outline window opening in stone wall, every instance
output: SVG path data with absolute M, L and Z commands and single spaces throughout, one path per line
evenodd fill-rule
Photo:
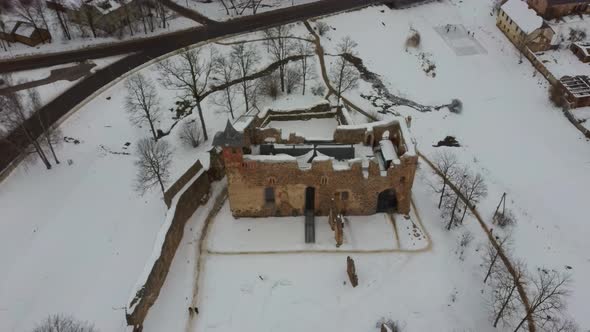
M 326 185 L 328 182 L 328 178 L 326 176 L 322 176 L 320 180 L 320 184 L 322 185 Z
M 342 201 L 347 201 L 349 198 L 349 193 L 348 191 L 345 191 L 341 192 L 340 196 Z
M 264 193 L 265 203 L 268 204 L 274 204 L 275 202 L 275 193 L 274 188 L 270 187 L 266 187 Z

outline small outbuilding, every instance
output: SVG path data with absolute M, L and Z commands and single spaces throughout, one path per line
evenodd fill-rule
M 12 29 L 7 29 L 8 32 L 0 32 L 0 38 L 9 42 L 17 42 L 25 44 L 31 46 L 35 46 L 39 44 L 47 41 L 51 42 L 51 36 L 48 30 L 36 27 L 29 23 L 21 21 L 18 21 L 13 24 Z
M 583 75 L 576 76 L 565 76 L 560 79 L 560 84 L 564 92 L 564 96 L 571 108 L 590 106 L 590 77 Z
M 570 48 L 575 55 L 583 62 L 586 63 L 590 62 L 590 43 L 586 42 L 577 42 L 572 44 L 571 44 Z

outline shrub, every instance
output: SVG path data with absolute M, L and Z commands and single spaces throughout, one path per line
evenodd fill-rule
M 416 48 L 420 46 L 421 40 L 421 36 L 419 32 L 413 29 L 412 29 L 409 36 L 408 37 L 405 44 L 406 48 L 413 47 L 411 48 Z
M 449 105 L 448 106 L 449 111 L 453 113 L 460 114 L 462 111 L 462 102 L 458 99 L 453 99 Z
M 286 70 L 285 85 L 285 89 L 288 94 L 292 93 L 294 89 L 301 85 L 301 73 L 300 71 L 290 67 Z
M 260 79 L 259 84 L 260 84 L 259 88 L 260 93 L 267 96 L 273 98 L 271 99 L 275 99 L 278 97 L 280 89 L 279 77 L 277 73 L 275 72 Z
M 94 328 L 93 324 L 83 321 L 79 321 L 72 317 L 60 314 L 51 315 L 45 319 L 42 323 L 35 328 L 32 332 L 98 332 L 98 330 Z
M 318 84 L 313 87 L 312 87 L 311 91 L 313 95 L 318 96 L 324 96 L 325 92 L 325 86 L 322 85 L 322 84 Z
M 330 29 L 329 25 L 327 23 L 323 22 L 317 22 L 316 25 L 316 27 L 320 36 L 324 36 Z
M 199 146 L 202 141 L 202 136 L 201 129 L 199 125 L 195 119 L 191 121 L 187 121 L 183 123 L 180 131 L 179 132 L 179 137 L 182 142 L 187 146 L 195 148 Z

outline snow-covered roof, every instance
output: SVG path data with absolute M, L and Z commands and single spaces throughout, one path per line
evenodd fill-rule
M 121 4 L 130 2 L 130 0 L 125 0 L 120 2 L 113 0 L 67 0 L 64 2 L 64 6 L 74 9 L 78 8 L 82 5 L 85 4 L 92 7 L 96 8 L 102 15 L 107 14 L 121 7 Z
M 217 132 L 214 137 L 213 142 L 213 146 L 236 147 L 242 147 L 244 144 L 244 135 L 240 132 L 235 129 L 229 120 L 228 120 L 226 124 L 225 130 L 222 132 Z
M 528 5 L 525 1 L 521 0 L 509 0 L 501 6 L 502 11 L 515 22 L 515 23 L 521 30 L 527 34 L 531 33 L 542 26 L 544 20 L 538 15 L 536 11 L 528 7 Z
M 590 56 L 590 43 L 586 42 L 575 42 L 577 43 L 573 43 L 584 53 L 584 56 Z
M 391 161 L 399 159 L 398 158 L 398 157 L 393 144 L 389 139 L 384 139 L 380 141 L 379 142 L 379 146 L 380 144 L 382 155 L 383 153 L 383 158 L 387 161 Z
M 255 155 L 247 154 L 243 156 L 244 160 L 256 161 L 267 162 L 283 163 L 284 162 L 292 162 L 297 161 L 297 158 L 286 154 L 268 155 Z
M 583 75 L 573 77 L 565 76 L 560 79 L 560 81 L 566 90 L 570 93 L 577 98 L 588 97 L 590 96 L 590 77 Z

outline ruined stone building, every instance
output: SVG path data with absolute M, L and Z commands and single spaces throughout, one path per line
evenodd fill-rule
M 346 110 L 334 109 L 326 102 L 306 110 L 284 111 L 269 111 L 256 114 L 248 114 L 232 124 L 228 123 L 224 131 L 216 134 L 212 144 L 222 148 L 228 182 L 228 194 L 232 214 L 236 217 L 254 217 L 312 215 L 328 215 L 331 210 L 348 215 L 369 215 L 379 212 L 409 213 L 412 186 L 417 164 L 417 158 L 408 127 L 409 119 L 399 118 L 365 124 L 351 125 Z M 289 125 L 295 128 L 295 132 L 279 127 Z M 301 131 L 313 129 L 308 135 L 302 136 Z M 314 121 L 320 121 L 322 127 L 314 128 Z
M 544 18 L 549 20 L 563 17 L 569 15 L 590 13 L 590 0 L 528 0 L 528 5 L 532 8 Z

